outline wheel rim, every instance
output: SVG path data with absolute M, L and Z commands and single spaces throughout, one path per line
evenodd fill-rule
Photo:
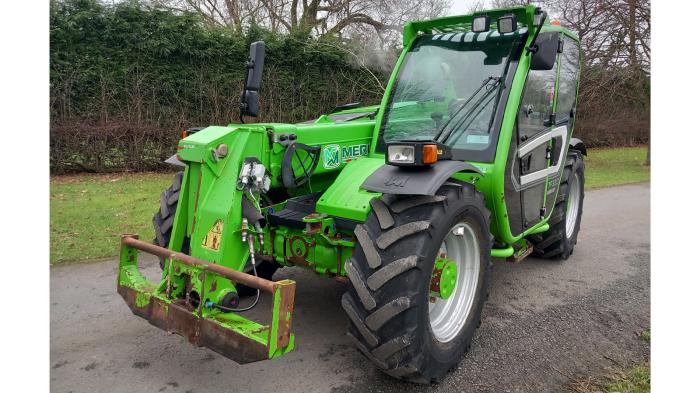
M 464 325 L 472 309 L 477 290 L 480 267 L 480 250 L 475 231 L 468 225 L 464 223 L 459 223 L 450 230 L 442 243 L 439 253 L 444 253 L 450 259 L 456 263 L 457 269 L 457 277 L 454 292 L 446 299 L 432 297 L 428 298 L 430 324 L 434 337 L 441 342 L 448 342 L 456 337 Z
M 579 175 L 575 173 L 572 181 L 569 186 L 569 193 L 567 201 L 566 218 L 566 235 L 567 239 L 572 237 L 578 215 L 580 204 L 580 182 Z

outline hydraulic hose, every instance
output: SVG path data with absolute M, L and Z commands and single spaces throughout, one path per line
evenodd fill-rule
M 213 302 L 208 302 L 208 306 L 217 308 L 223 311 L 232 312 L 242 312 L 250 310 L 256 306 L 259 300 L 260 296 L 260 290 L 256 288 L 256 295 L 253 303 L 246 307 L 240 308 L 229 308 Z M 255 264 L 252 264 L 254 274 L 257 278 L 257 272 Z

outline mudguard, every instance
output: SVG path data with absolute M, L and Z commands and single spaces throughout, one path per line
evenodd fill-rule
M 169 164 L 177 166 L 184 167 L 187 165 L 181 161 L 178 157 L 177 154 L 174 154 L 166 160 L 164 162 Z
M 435 193 L 444 182 L 454 174 L 460 172 L 470 172 L 483 174 L 480 170 L 471 164 L 459 161 L 440 161 L 433 165 L 426 167 L 400 167 L 386 164 L 380 167 L 367 178 L 362 185 L 362 188 L 369 191 L 392 194 L 407 195 L 435 195 Z
M 585 144 L 580 139 L 576 138 L 571 138 L 570 140 L 569 147 L 570 149 L 574 149 L 581 152 L 582 155 L 587 156 L 587 152 Z

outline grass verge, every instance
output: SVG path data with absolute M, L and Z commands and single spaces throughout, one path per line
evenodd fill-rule
M 574 381 L 571 386 L 571 391 L 575 393 L 598 393 L 602 392 L 613 393 L 649 393 L 651 390 L 651 372 L 648 360 L 640 363 L 625 367 L 619 365 L 607 374 L 597 378 L 591 378 Z M 646 329 L 639 334 L 639 338 L 645 342 L 650 343 L 651 337 L 650 330 Z
M 160 192 L 172 182 L 173 173 L 148 173 L 142 174 L 124 173 L 116 175 L 87 175 L 55 177 L 51 179 L 50 190 L 50 264 L 112 257 L 118 254 L 118 236 L 123 233 L 139 233 L 144 240 L 151 240 L 152 234 L 151 217 L 159 205 Z
M 576 381 L 572 386 L 572 392 L 577 393 L 597 393 L 601 392 L 614 393 L 649 393 L 651 390 L 651 379 L 649 363 L 645 362 L 628 368 L 615 370 L 611 371 L 608 375 L 597 379 L 590 378 L 586 380 Z
M 50 222 L 51 264 L 107 258 L 117 255 L 117 237 L 123 233 L 138 233 L 147 241 L 152 236 L 151 217 L 159 205 L 159 195 L 172 181 L 173 173 L 121 173 L 123 174 L 63 176 L 52 177 L 50 187 Z M 649 180 L 649 167 L 643 165 L 646 157 L 646 147 L 610 149 L 591 149 L 586 160 L 586 189 L 597 188 Z
M 584 161 L 586 166 L 585 178 L 587 189 L 599 188 L 632 183 L 645 182 L 650 180 L 650 167 L 645 165 L 647 150 L 646 146 L 639 147 L 612 148 L 600 149 L 590 149 L 587 156 Z

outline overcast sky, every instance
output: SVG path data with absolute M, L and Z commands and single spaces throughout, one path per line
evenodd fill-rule
M 468 13 L 468 7 L 477 2 L 474 0 L 453 0 L 453 4 L 449 11 L 448 10 L 448 15 L 460 15 Z

